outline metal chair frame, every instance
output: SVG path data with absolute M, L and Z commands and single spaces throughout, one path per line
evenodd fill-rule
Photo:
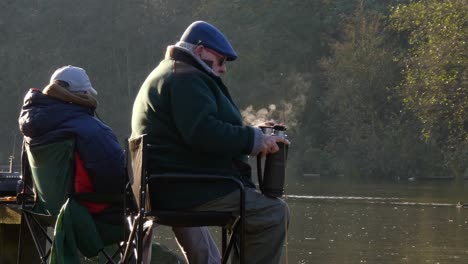
M 57 217 L 56 215 L 47 215 L 38 213 L 33 211 L 35 204 L 33 193 L 35 184 L 31 174 L 29 162 L 27 155 L 23 155 L 22 159 L 23 185 L 21 192 L 17 196 L 17 201 L 20 205 L 21 215 L 20 236 L 19 239 L 17 263 L 21 263 L 22 241 L 22 236 L 23 220 L 26 225 L 33 241 L 42 264 L 47 264 L 50 255 L 53 242 L 53 237 L 47 233 L 47 227 L 53 227 L 53 225 L 48 225 L 44 226 L 38 218 L 41 217 L 47 222 L 54 223 Z M 107 260 L 106 264 L 110 263 L 115 264 L 114 257 L 123 249 L 119 248 L 111 257 L 103 248 L 98 251 L 103 254 Z M 74 197 L 79 199 L 83 196 L 83 200 L 92 201 L 86 198 L 87 193 L 81 193 L 78 195 L 74 195 L 74 190 L 71 186 L 68 197 Z M 35 231 L 38 229 L 40 234 L 44 237 L 45 241 L 41 241 Z M 74 177 L 73 175 L 71 183 L 73 187 Z M 51 246 L 47 249 L 46 249 L 48 242 Z M 23 146 L 23 152 L 25 151 L 24 144 Z M 94 196 L 90 193 L 90 197 Z
M 146 142 L 146 135 L 133 139 L 129 139 L 129 143 L 133 140 L 141 140 L 142 146 L 137 154 L 141 159 L 140 183 L 137 187 L 134 180 L 133 188 L 128 190 L 134 194 L 129 196 L 135 198 L 136 210 L 133 214 L 133 224 L 127 243 L 123 259 L 123 263 L 128 263 L 128 259 L 132 254 L 130 247 L 135 246 L 134 250 L 137 256 L 137 263 L 143 263 L 141 258 L 143 250 L 143 228 L 144 220 L 151 219 L 157 223 L 162 225 L 183 227 L 204 226 L 218 226 L 222 228 L 222 263 L 227 263 L 231 250 L 234 248 L 239 251 L 240 263 L 245 263 L 244 247 L 245 243 L 244 233 L 245 227 L 245 193 L 243 184 L 238 180 L 232 177 L 212 175 L 186 174 L 152 174 L 147 167 L 147 153 L 154 147 Z M 226 212 L 206 212 L 183 210 L 179 209 L 171 210 L 159 210 L 156 208 L 150 208 L 148 201 L 149 197 L 147 186 L 149 182 L 158 181 L 158 180 L 173 181 L 179 183 L 186 181 L 195 180 L 199 182 L 224 182 L 236 186 L 240 192 L 239 199 L 239 208 L 238 213 Z M 130 147 L 128 151 L 132 156 L 133 154 Z M 236 239 L 239 243 L 237 248 Z M 134 192 L 138 192 L 136 196 Z

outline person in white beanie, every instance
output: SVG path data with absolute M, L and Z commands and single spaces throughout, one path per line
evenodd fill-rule
M 111 128 L 95 116 L 95 110 L 98 104 L 95 97 L 98 93 L 93 87 L 85 70 L 79 67 L 69 65 L 59 68 L 52 74 L 49 84 L 42 90 L 35 88 L 30 89 L 25 96 L 19 119 L 19 127 L 24 136 L 25 143 L 32 145 L 39 145 L 48 144 L 63 139 L 72 138 L 76 139 L 75 168 L 75 177 L 74 188 L 75 193 L 90 193 L 115 194 L 120 197 L 124 191 L 126 180 L 124 152 Z M 125 219 L 122 207 L 106 203 L 86 202 L 80 202 L 91 214 L 95 220 L 111 226 L 115 226 L 114 230 L 122 230 L 122 232 L 105 233 L 106 239 L 113 242 L 125 240 L 124 231 Z M 147 259 L 151 248 L 147 246 L 148 250 L 144 252 Z M 146 243 L 151 244 L 151 234 L 149 234 Z

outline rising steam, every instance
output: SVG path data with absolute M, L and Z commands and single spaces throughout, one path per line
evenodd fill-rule
M 244 120 L 245 123 L 249 125 L 256 125 L 273 119 L 274 114 L 276 109 L 276 105 L 272 104 L 267 108 L 262 108 L 256 111 L 252 105 L 248 106 L 247 108 L 242 111 L 242 116 Z
M 272 120 L 276 122 L 285 124 L 289 130 L 297 128 L 300 117 L 304 112 L 306 101 L 306 95 L 311 86 L 308 74 L 300 73 L 293 73 L 287 77 L 288 90 L 287 91 L 287 98 L 283 98 L 278 105 L 274 104 L 271 104 L 267 107 L 261 108 L 257 110 L 251 105 L 245 108 L 241 113 L 245 123 L 248 125 L 255 125 Z

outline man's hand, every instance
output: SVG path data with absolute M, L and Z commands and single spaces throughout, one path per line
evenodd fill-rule
M 270 153 L 274 153 L 278 151 L 279 149 L 277 142 L 281 142 L 287 145 L 291 144 L 288 140 L 282 137 L 268 135 L 264 135 L 262 141 L 262 146 L 260 152 L 262 156 L 263 157 Z
M 272 127 L 277 124 L 275 121 L 271 120 L 267 121 L 254 125 L 256 126 L 254 127 Z

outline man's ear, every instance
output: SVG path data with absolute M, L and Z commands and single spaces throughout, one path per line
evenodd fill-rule
M 194 50 L 194 53 L 198 56 L 200 57 L 202 52 L 204 48 L 204 46 L 202 45 L 197 45 Z

